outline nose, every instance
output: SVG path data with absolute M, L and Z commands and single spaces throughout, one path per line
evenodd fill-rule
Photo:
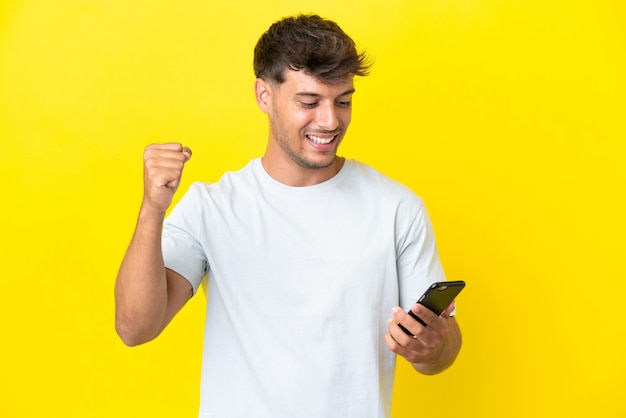
M 334 103 L 327 103 L 318 107 L 317 121 L 319 128 L 324 130 L 333 131 L 337 129 L 339 125 L 337 114 L 337 110 Z

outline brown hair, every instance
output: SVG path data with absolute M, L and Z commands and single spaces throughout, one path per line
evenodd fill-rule
M 368 75 L 371 66 L 364 52 L 358 52 L 354 42 L 335 22 L 322 18 L 317 15 L 299 15 L 291 17 L 286 17 L 274 23 L 260 38 L 254 50 L 254 69 L 256 77 L 280 84 L 285 81 L 284 70 L 289 69 L 297 71 L 301 70 L 325 83 L 331 84 L 338 82 L 351 75 L 364 76 Z

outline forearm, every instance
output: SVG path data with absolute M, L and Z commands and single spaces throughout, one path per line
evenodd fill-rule
M 427 362 L 419 363 L 412 363 L 413 367 L 422 374 L 429 375 L 437 374 L 445 370 L 453 364 L 460 350 L 462 339 L 460 329 L 454 317 L 448 317 L 448 331 L 439 351 Z
M 134 234 L 118 272 L 115 289 L 116 315 L 116 330 L 124 342 L 128 345 L 136 345 L 151 340 L 159 334 L 165 325 L 167 305 L 167 281 L 161 248 L 161 233 L 164 215 L 141 209 Z

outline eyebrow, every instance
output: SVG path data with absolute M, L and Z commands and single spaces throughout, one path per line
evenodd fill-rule
M 313 97 L 322 97 L 322 95 L 317 93 L 303 91 L 305 92 L 299 92 L 295 94 L 296 96 Z M 337 96 L 337 97 L 341 97 L 347 95 L 352 94 L 356 91 L 354 90 L 356 89 L 352 88 L 348 90 Z

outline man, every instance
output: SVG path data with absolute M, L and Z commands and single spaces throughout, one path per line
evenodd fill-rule
M 255 49 L 255 96 L 260 109 L 268 115 L 269 138 L 265 154 L 237 172 L 226 173 L 217 184 L 194 183 L 164 222 L 164 218 L 192 151 L 180 144 L 155 144 L 145 148 L 144 195 L 135 232 L 120 269 L 116 284 L 116 329 L 125 343 L 132 346 L 154 339 L 197 290 L 204 276 L 209 285 L 202 372 L 200 417 L 389 417 L 396 353 L 404 357 L 422 374 L 436 374 L 452 364 L 462 341 L 451 304 L 439 317 L 414 301 L 432 282 L 445 280 L 434 242 L 432 228 L 421 199 L 406 188 L 363 164 L 336 155 L 350 122 L 354 76 L 365 76 L 369 70 L 364 55 L 358 53 L 352 40 L 333 22 L 309 14 L 279 20 L 261 37 Z M 404 312 L 410 307 L 428 325 L 424 326 Z M 404 333 L 399 323 L 414 335 Z

